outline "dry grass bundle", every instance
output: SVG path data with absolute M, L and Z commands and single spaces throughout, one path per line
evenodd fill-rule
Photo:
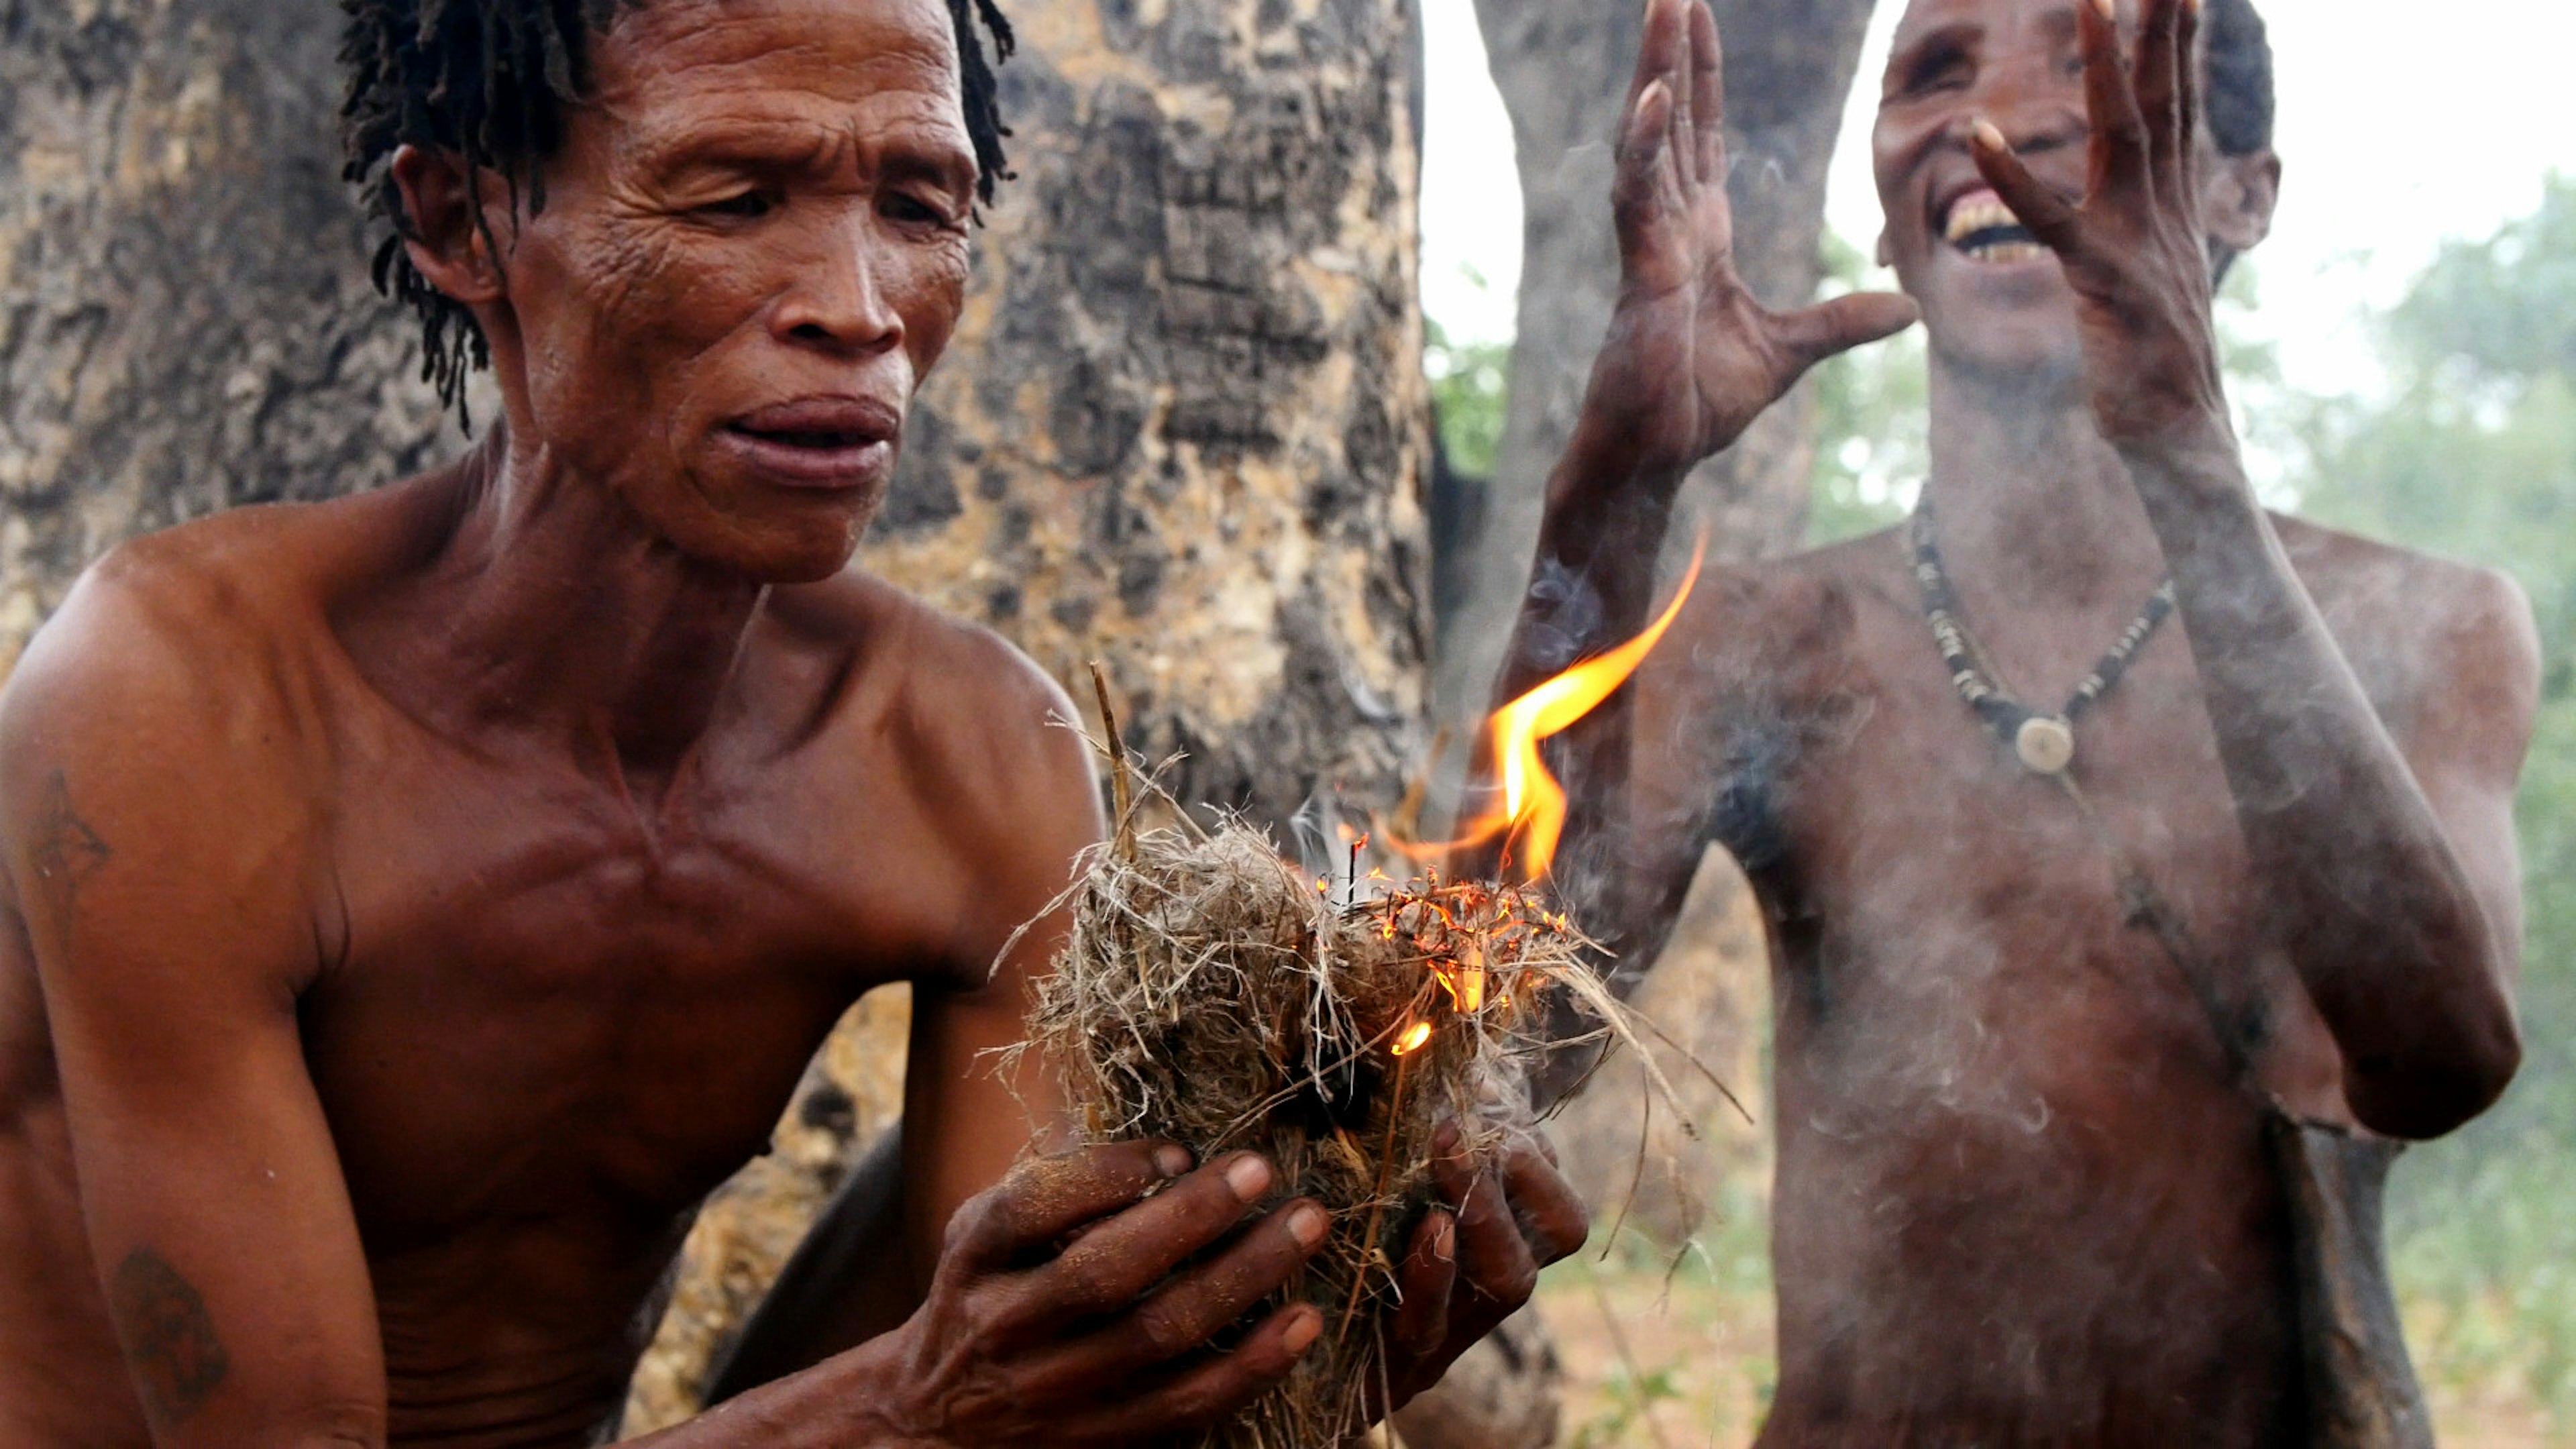
M 1073 928 L 1033 1015 L 1031 1042 L 1058 1066 L 1089 1141 L 1169 1137 L 1205 1159 L 1244 1148 L 1262 1153 L 1280 1170 L 1272 1201 L 1311 1196 L 1333 1215 L 1329 1241 L 1271 1308 L 1300 1299 L 1322 1308 L 1326 1333 L 1286 1385 L 1207 1437 L 1212 1449 L 1311 1449 L 1339 1444 L 1366 1429 L 1365 1405 L 1385 1366 L 1378 1320 L 1395 1298 L 1394 1269 L 1433 1195 L 1430 1142 L 1441 1120 L 1455 1118 L 1472 1152 L 1490 1148 L 1527 1099 L 1520 1080 L 1549 991 L 1576 990 L 1623 1036 L 1619 1012 L 1578 959 L 1585 942 L 1534 895 L 1473 882 L 1319 882 L 1285 861 L 1263 835 L 1236 824 L 1207 835 L 1187 825 L 1121 836 L 1086 855 L 1070 894 Z

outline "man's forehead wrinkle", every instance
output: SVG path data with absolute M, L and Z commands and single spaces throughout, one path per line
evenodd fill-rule
M 754 105 L 764 93 L 844 108 L 891 92 L 928 91 L 962 114 L 962 89 L 955 38 L 943 7 L 930 12 L 930 23 L 906 27 L 875 3 L 851 7 L 860 12 L 824 39 L 770 5 L 740 0 L 655 0 L 622 12 L 596 60 L 593 101 L 631 121 L 648 114 L 659 103 L 712 94 L 733 108 Z
M 1892 37 L 1891 54 L 1901 54 L 1934 38 L 1980 40 L 1999 29 L 2009 30 L 2016 25 L 2035 25 L 2072 36 L 2078 28 L 2073 0 L 1916 0 L 1906 8 Z
M 657 171 L 699 163 L 789 167 L 817 175 L 848 173 L 871 155 L 885 169 L 936 173 L 944 183 L 970 187 L 977 172 L 960 112 L 934 97 L 888 97 L 885 105 L 857 110 L 836 103 L 829 115 L 790 109 L 765 114 L 730 105 L 683 102 L 662 108 L 652 125 L 623 124 L 622 149 L 646 171 Z

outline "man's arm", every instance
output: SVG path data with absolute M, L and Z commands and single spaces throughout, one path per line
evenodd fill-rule
M 1580 659 L 1636 635 L 1646 624 L 1676 494 L 1691 467 L 1729 446 L 1814 364 L 1907 327 L 1918 315 L 1909 299 L 1861 293 L 1784 315 L 1762 308 L 1733 268 L 1719 36 L 1705 0 L 1656 0 L 1650 7 L 1621 135 L 1612 203 L 1622 265 L 1622 289 L 1568 451 L 1550 476 L 1532 580 L 1494 694 L 1502 703 Z M 1602 863 L 1609 881 L 1560 880 L 1560 890 L 1614 959 L 1649 959 L 1661 943 L 1699 859 L 1696 844 L 1666 830 L 1631 830 L 1632 689 L 1623 689 L 1551 743 L 1554 768 L 1569 784 L 1571 810 L 1559 861 Z M 1489 875 L 1497 867 L 1499 841 L 1467 855 L 1458 870 Z M 1709 611 L 1697 604 L 1675 631 L 1692 638 Z
M 1206 1340 L 1275 1288 L 1315 1244 L 1303 1241 L 1283 1257 L 1300 1203 L 1281 1204 L 1235 1239 L 1219 1260 L 1146 1294 L 1204 1243 L 1149 1224 L 1179 1187 L 1113 1218 L 1114 1192 L 1089 1212 L 1105 1221 L 1061 1215 L 1109 1163 L 1115 1175 L 1155 1144 L 1127 1144 L 1023 1162 L 1030 1144 L 1060 1136 L 1060 1089 L 1050 1065 L 1032 1056 L 1007 1080 L 988 1053 L 1022 1040 L 1034 990 L 1070 929 L 1068 913 L 1047 911 L 1070 884 L 1075 855 L 1106 833 L 1087 744 L 1056 722 L 1077 718 L 1068 699 L 1013 650 L 978 632 L 973 656 L 942 672 L 978 685 L 923 704 L 910 729 L 953 747 L 927 775 L 970 881 L 955 932 L 960 981 L 917 985 L 898 1185 L 888 1155 L 874 1152 L 855 1181 L 796 1256 L 801 1272 L 722 1376 L 725 1395 L 854 1343 L 846 1358 L 920 1363 L 920 1331 L 951 1315 L 940 1289 L 992 1266 L 967 1248 L 995 1222 L 1037 1215 L 1052 1225 L 1005 1246 L 996 1260 L 1017 1265 L 1043 1258 L 1082 1319 L 1126 1309 L 1127 1335 L 1143 1339 L 1150 1364 L 1178 1358 L 1190 1368 L 1119 1385 L 1116 1360 L 1092 1349 L 1094 1393 L 1065 1395 L 1052 1413 L 1033 1403 L 1025 1416 L 1047 1443 L 1076 1443 L 1076 1424 L 1116 1413 L 1139 1431 L 1168 1432 L 1264 1391 L 1322 1326 L 1311 1308 L 1275 1310 L 1243 1345 L 1221 1355 L 1205 1351 Z M 1581 1246 L 1584 1210 L 1535 1147 L 1476 1165 L 1452 1144 L 1436 1166 L 1452 1210 L 1428 1213 L 1401 1270 L 1404 1308 L 1388 1321 L 1390 1409 L 1438 1379 L 1451 1361 L 1529 1298 L 1538 1267 Z M 1270 1167 L 1238 1153 L 1200 1167 L 1190 1183 L 1233 1182 L 1243 1194 L 1227 1230 L 1268 1194 Z M 792 1391 L 792 1381 L 741 1395 L 745 1411 Z M 916 1278 L 900 1285 L 889 1268 L 910 1256 Z M 1072 1248 L 1055 1240 L 1076 1225 L 1087 1229 Z
M 188 626 L 118 579 L 91 579 L 38 640 L 0 701 L 0 852 L 34 948 L 66 1106 L 92 1260 L 156 1442 L 170 1446 L 381 1445 L 387 1416 L 379 1340 L 368 1273 L 331 1137 L 301 1055 L 296 997 L 322 966 L 310 892 L 316 819 L 296 788 L 290 729 L 255 687 L 233 688 L 219 646 L 183 647 Z
M 2227 413 L 2212 321 L 2198 126 L 2197 6 L 2186 0 L 2146 0 L 2133 66 L 2107 9 L 2081 4 L 2094 182 L 2083 203 L 2070 203 L 2030 177 L 1992 126 L 1981 125 L 1973 153 L 1981 171 L 2027 227 L 2060 256 L 2076 295 L 2098 426 L 2126 462 L 2168 563 L 2268 921 L 2265 936 L 2292 961 L 2344 1053 L 2346 1098 L 2363 1124 L 2395 1136 L 2426 1137 L 2453 1129 L 2492 1102 L 2517 1068 L 2520 1048 L 2510 991 L 2518 882 L 2508 839 L 2510 790 L 2529 728 L 2536 675 L 2525 608 L 2491 598 L 2464 640 L 2497 715 L 2438 726 L 2418 748 L 2431 773 L 2420 779 L 2377 716 L 2294 571 L 2246 481 Z

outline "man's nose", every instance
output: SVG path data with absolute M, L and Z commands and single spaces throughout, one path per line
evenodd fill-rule
M 784 339 L 850 353 L 878 353 L 901 344 L 904 324 L 883 283 L 884 259 L 874 254 L 872 228 L 859 222 L 833 230 L 820 254 L 806 263 L 775 315 L 775 329 Z
M 1947 140 L 1966 149 L 1975 123 L 1981 118 L 1998 127 L 2017 154 L 2028 157 L 2064 147 L 2082 147 L 2089 127 L 2080 77 L 2068 76 L 2053 64 L 2030 64 L 1996 69 L 1980 79 L 1961 113 L 1950 120 Z

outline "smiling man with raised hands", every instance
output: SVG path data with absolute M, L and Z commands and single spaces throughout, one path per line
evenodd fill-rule
M 2515 1071 L 2519 884 L 2511 805 L 2537 695 L 2537 642 L 2527 603 L 2507 579 L 2269 514 L 2254 502 L 2233 436 L 2210 313 L 2214 278 L 2265 234 L 2277 192 L 2268 48 L 2245 0 L 1913 0 L 1896 32 L 1873 141 L 1887 260 L 1908 296 L 1854 296 L 1781 317 L 1750 300 L 1730 263 L 1716 29 L 1701 0 L 1655 0 L 1621 150 L 1615 206 L 1627 279 L 1573 445 L 1551 480 L 1536 573 L 1501 696 L 1643 626 L 1678 484 L 1819 359 L 1923 319 L 1929 332 L 1931 471 L 1911 525 L 1776 561 L 1711 571 L 1631 688 L 1561 739 L 1577 808 L 1560 861 L 1595 863 L 1587 923 L 1626 964 L 1651 960 L 1707 843 L 1730 846 L 1761 894 L 1775 949 L 1779 1386 L 1762 1442 L 1784 1446 L 2428 1444 L 2374 1265 L 2370 1195 L 2389 1140 L 2447 1133 L 2491 1103 Z
M 632 1326 L 703 1193 L 761 1148 L 811 1052 L 858 994 L 895 979 L 916 987 L 900 1186 L 886 1215 L 851 1225 L 809 1332 L 772 1323 L 772 1352 L 811 1365 L 653 1438 L 677 1446 L 1129 1444 L 1208 1422 L 1278 1381 L 1325 1326 L 1305 1305 L 1242 1321 L 1321 1241 L 1320 1210 L 1276 1197 L 1268 1164 L 1143 1142 L 1027 1162 L 1030 1118 L 977 1054 L 1020 1037 L 1025 988 L 1061 935 L 1048 921 L 995 964 L 1014 928 L 1042 912 L 1102 823 L 1086 754 L 1057 688 L 1008 646 L 846 568 L 893 470 L 910 403 L 960 315 L 973 209 L 1002 169 L 992 78 L 978 32 L 1009 38 L 987 0 L 350 0 L 350 167 L 395 229 L 378 274 L 423 315 L 433 371 L 454 399 L 471 362 L 489 357 L 504 415 L 463 462 L 362 497 L 234 512 L 124 546 L 93 568 L 0 694 L 0 1445 L 581 1445 L 612 1421 L 639 1346 Z M 1543 1159 L 1521 1150 L 1484 1173 L 1443 1161 L 1452 1205 L 1421 1223 L 1390 1336 L 1400 1401 L 1527 1296 L 1536 1266 L 1581 1241 L 1582 1214 Z

